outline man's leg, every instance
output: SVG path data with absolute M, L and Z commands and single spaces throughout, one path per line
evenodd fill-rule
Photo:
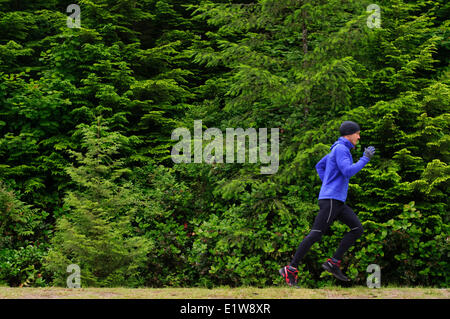
M 346 233 L 342 239 L 340 244 L 333 256 L 336 260 L 341 260 L 344 254 L 355 242 L 363 233 L 363 227 L 358 217 L 349 206 L 345 205 L 344 206 L 340 213 L 337 217 L 337 219 L 345 224 L 350 227 L 350 231 Z
M 338 279 L 344 281 L 349 281 L 349 279 L 344 275 L 340 269 L 340 265 L 342 257 L 344 254 L 355 242 L 363 233 L 363 228 L 358 218 L 351 208 L 344 204 L 342 209 L 336 218 L 350 227 L 350 231 L 345 234 L 340 244 L 332 258 L 328 259 L 325 263 L 321 264 L 323 268 L 331 273 Z
M 332 199 L 319 200 L 320 211 L 316 217 L 312 228 L 310 232 L 303 240 L 300 244 L 289 266 L 282 267 L 279 271 L 280 274 L 290 286 L 297 286 L 298 277 L 297 276 L 298 272 L 297 268 L 300 261 L 309 250 L 314 243 L 320 240 L 328 227 L 336 217 L 343 203 Z
M 300 244 L 290 264 L 290 266 L 297 268 L 299 263 L 314 243 L 320 241 L 323 235 L 328 228 L 339 213 L 342 208 L 343 203 L 337 200 L 333 199 L 320 199 L 319 202 L 320 211 L 316 217 L 314 223 L 310 232 L 303 240 Z

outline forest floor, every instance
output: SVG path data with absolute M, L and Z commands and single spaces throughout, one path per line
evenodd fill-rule
M 246 287 L 238 288 L 220 287 L 211 289 L 205 288 L 86 288 L 59 288 L 55 287 L 43 288 L 28 288 L 0 287 L 0 299 L 115 299 L 348 299 L 353 298 L 364 299 L 450 299 L 450 290 L 446 288 L 426 288 L 422 287 L 408 288 L 382 287 L 378 289 L 372 289 L 365 287 L 344 288 L 340 287 L 329 287 L 317 289 L 280 287 L 262 288 Z

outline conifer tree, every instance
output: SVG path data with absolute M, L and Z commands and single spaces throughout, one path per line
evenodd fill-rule
M 52 242 L 52 247 L 46 259 L 46 267 L 54 273 L 55 284 L 64 285 L 67 276 L 66 267 L 71 264 L 77 264 L 81 270 L 81 281 L 84 286 L 100 286 L 135 285 L 142 284 L 139 277 L 139 270 L 152 246 L 150 241 L 142 236 L 133 235 L 132 221 L 136 211 L 143 207 L 139 193 L 125 177 L 130 171 L 122 166 L 123 161 L 117 157 L 122 143 L 126 142 L 126 138 L 118 133 L 110 132 L 99 122 L 97 125 L 81 127 L 84 152 L 70 151 L 71 155 L 75 158 L 77 164 L 66 169 L 76 188 L 72 191 L 68 191 L 64 200 L 67 213 L 57 221 L 56 232 Z

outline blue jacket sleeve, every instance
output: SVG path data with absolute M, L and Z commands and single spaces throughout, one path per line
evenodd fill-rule
M 327 157 L 328 159 L 328 154 L 327 154 L 317 163 L 315 167 L 318 174 L 321 180 L 323 181 L 323 179 L 326 167 Z
M 358 172 L 368 163 L 370 159 L 364 155 L 357 163 L 353 163 L 353 161 L 350 152 L 346 147 L 342 145 L 343 146 L 337 146 L 336 151 L 336 155 L 335 153 L 337 165 L 342 174 L 348 178 L 352 177 L 354 175 Z

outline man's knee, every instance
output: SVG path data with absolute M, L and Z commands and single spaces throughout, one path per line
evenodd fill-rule
M 314 242 L 320 241 L 323 235 L 322 231 L 320 230 L 311 230 L 309 234 L 308 235 L 309 239 Z
M 357 227 L 356 227 L 351 230 L 357 238 L 361 237 L 364 232 L 363 226 L 361 225 Z

